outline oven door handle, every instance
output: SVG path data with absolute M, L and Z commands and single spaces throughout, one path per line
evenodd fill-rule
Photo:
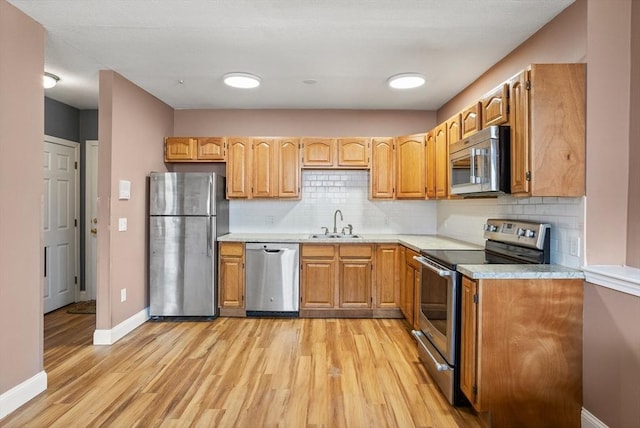
M 445 269 L 440 269 L 436 266 L 435 266 L 431 263 L 425 257 L 419 256 L 413 256 L 413 259 L 417 261 L 422 265 L 426 267 L 437 274 L 442 277 L 451 276 L 453 271 Z
M 411 334 L 416 338 L 418 343 L 422 348 L 429 356 L 432 360 L 435 366 L 437 371 L 445 371 L 452 370 L 452 368 L 446 364 L 438 362 L 428 348 L 422 343 L 422 339 L 424 335 L 421 331 L 413 330 L 412 329 Z

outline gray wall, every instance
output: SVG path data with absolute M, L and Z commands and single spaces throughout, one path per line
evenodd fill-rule
M 45 97 L 45 135 L 56 137 L 80 143 L 80 190 L 80 215 L 79 224 L 80 262 L 79 267 L 80 289 L 85 290 L 85 267 L 84 263 L 85 245 L 85 176 L 86 172 L 84 167 L 86 158 L 85 142 L 88 140 L 98 140 L 98 110 L 79 110 L 73 107 L 55 100 Z

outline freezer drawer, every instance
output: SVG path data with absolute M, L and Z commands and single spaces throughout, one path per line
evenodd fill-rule
M 216 275 L 216 248 L 214 244 L 215 234 L 215 217 L 189 217 L 160 216 L 150 217 L 149 264 L 150 300 L 150 317 L 169 316 L 217 316 Z
M 281 315 L 296 316 L 299 309 L 299 244 L 259 243 L 247 243 L 245 247 L 246 255 L 246 307 L 247 315 Z

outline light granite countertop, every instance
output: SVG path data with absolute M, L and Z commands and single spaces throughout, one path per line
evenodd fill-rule
M 561 265 L 547 264 L 538 265 L 534 264 L 484 264 L 482 265 L 458 265 L 457 270 L 467 277 L 474 279 L 584 279 L 585 275 L 582 271 L 569 268 Z
M 356 244 L 369 243 L 399 243 L 415 251 L 419 251 L 425 249 L 467 249 L 474 250 L 484 248 L 481 246 L 447 237 L 432 235 L 383 234 L 358 234 L 359 238 L 310 238 L 311 234 L 253 233 L 231 233 L 219 237 L 217 241 L 224 242 L 293 243 L 292 242 L 309 244 L 308 243 Z

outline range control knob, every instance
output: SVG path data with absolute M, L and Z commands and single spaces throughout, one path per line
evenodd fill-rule
M 518 228 L 516 232 L 516 235 L 519 237 L 521 237 L 525 235 L 525 229 L 521 228 Z
M 484 226 L 485 231 L 491 232 L 495 232 L 499 229 L 498 228 L 496 225 L 490 224 L 485 224 L 485 228 Z
M 534 238 L 535 236 L 535 231 L 530 229 L 527 229 L 525 232 L 525 237 L 530 238 Z

